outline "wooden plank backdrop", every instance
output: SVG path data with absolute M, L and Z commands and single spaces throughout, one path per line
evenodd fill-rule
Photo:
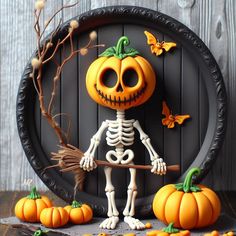
M 206 44 L 210 48 L 218 63 L 222 72 L 227 90 L 229 111 L 227 132 L 224 144 L 216 162 L 204 182 L 218 190 L 236 190 L 236 172 L 234 169 L 236 165 L 236 159 L 233 157 L 236 150 L 235 139 L 236 141 L 236 127 L 234 119 L 236 116 L 236 111 L 234 108 L 236 101 L 236 59 L 235 55 L 236 49 L 236 20 L 234 16 L 236 13 L 236 1 L 232 0 L 154 0 L 148 0 L 144 1 L 138 0 L 81 0 L 78 6 L 71 9 L 66 9 L 57 17 L 56 22 L 61 18 L 65 21 L 70 18 L 83 12 L 100 7 L 115 5 L 132 5 L 145 7 L 162 12 L 175 18 L 186 25 L 196 33 Z M 29 58 L 36 47 L 35 35 L 33 29 L 33 14 L 34 0 L 25 1 L 15 0 L 10 1 L 6 0 L 1 0 L 0 3 L 0 156 L 0 190 L 27 190 L 28 186 L 23 183 L 26 179 L 32 179 L 34 183 L 41 190 L 46 190 L 45 186 L 36 175 L 24 155 L 19 139 L 16 126 L 15 111 L 16 96 L 21 75 Z M 49 15 L 63 4 L 73 3 L 75 1 L 69 0 L 48 0 L 47 5 L 46 12 L 43 16 L 43 20 L 47 20 Z M 61 109 L 70 109 L 67 105 L 68 100 L 61 102 Z M 102 112 L 98 113 L 98 122 L 104 119 Z M 62 93 L 67 91 L 62 77 L 62 82 L 63 88 Z M 46 125 L 42 120 L 39 124 L 41 129 Z M 82 109 L 86 104 L 79 104 L 76 105 Z M 68 74 L 70 71 L 65 68 L 64 75 Z M 165 59 L 171 64 L 171 58 L 166 57 Z M 164 68 L 164 73 L 170 73 L 168 69 Z M 189 138 L 186 131 L 186 137 L 182 135 L 182 139 Z M 72 63 L 78 64 L 76 57 Z M 80 137 L 73 137 L 73 141 L 77 138 L 81 141 Z M 53 25 L 47 30 L 51 32 Z M 201 91 L 201 83 L 199 83 L 199 91 Z M 166 133 L 164 138 L 168 138 L 168 133 Z M 106 39 L 99 39 L 103 43 Z M 65 125 L 62 119 L 61 126 Z M 76 127 L 81 130 L 84 127 Z M 50 140 L 50 134 L 46 137 Z M 201 139 L 195 141 L 201 143 Z M 79 143 L 83 146 L 88 144 Z M 48 142 L 45 138 L 43 142 Z M 182 104 L 184 107 L 188 104 Z M 86 39 L 81 39 L 81 42 Z M 96 55 L 89 55 L 93 57 Z

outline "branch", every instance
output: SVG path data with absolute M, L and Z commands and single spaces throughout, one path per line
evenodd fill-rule
M 35 18 L 34 29 L 36 33 L 37 39 L 38 55 L 31 60 L 32 68 L 32 72 L 29 77 L 32 79 L 36 92 L 37 92 L 42 116 L 46 118 L 49 125 L 53 128 L 56 135 L 59 141 L 60 145 L 65 147 L 68 142 L 71 125 L 71 120 L 68 114 L 63 113 L 54 115 L 52 111 L 53 109 L 57 86 L 59 80 L 60 80 L 62 71 L 66 63 L 70 61 L 76 54 L 86 55 L 89 49 L 97 47 L 104 46 L 105 45 L 92 45 L 92 41 L 96 41 L 95 40 L 97 36 L 96 32 L 90 33 L 89 38 L 90 38 L 87 45 L 81 49 L 75 50 L 73 43 L 73 35 L 74 31 L 78 28 L 79 24 L 76 20 L 71 20 L 68 28 L 68 32 L 63 38 L 59 38 L 54 46 L 53 40 L 59 31 L 62 22 L 61 18 L 56 28 L 50 35 L 49 39 L 41 42 L 42 37 L 49 24 L 54 20 L 58 13 L 62 11 L 63 9 L 70 8 L 78 4 L 78 1 L 75 4 L 63 6 L 52 15 L 47 22 L 41 32 L 40 23 L 40 18 L 44 9 L 46 1 L 37 0 L 35 4 L 34 16 Z M 53 77 L 53 86 L 51 94 L 48 103 L 46 103 L 44 95 L 44 89 L 42 83 L 43 70 L 46 63 L 50 62 L 50 61 L 54 62 L 56 67 L 56 71 Z M 62 62 L 57 62 L 54 57 L 62 46 L 64 49 L 65 42 L 66 44 L 69 39 L 70 46 L 70 50 L 69 55 L 62 60 Z M 67 116 L 68 120 L 67 128 L 66 132 L 63 131 L 56 121 L 57 116 Z M 52 48 L 51 56 L 47 56 L 48 52 Z
M 75 6 L 80 2 L 76 2 L 76 3 L 69 5 L 63 6 L 53 14 L 49 20 L 47 22 L 39 38 L 40 41 L 44 33 L 48 26 L 51 22 L 56 16 L 56 15 L 62 11 L 63 9 L 70 8 Z

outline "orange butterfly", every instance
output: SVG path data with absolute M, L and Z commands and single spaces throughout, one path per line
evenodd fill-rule
M 163 101 L 162 104 L 163 105 L 162 114 L 166 117 L 162 119 L 162 123 L 163 125 L 168 127 L 169 128 L 173 128 L 175 127 L 175 123 L 178 123 L 180 126 L 186 119 L 190 118 L 190 115 L 172 115 L 169 108 L 168 107 L 165 101 Z
M 147 31 L 144 31 L 145 36 L 146 34 L 147 40 L 147 44 L 150 45 L 151 45 L 151 52 L 157 56 L 161 55 L 164 51 L 164 49 L 167 53 L 172 47 L 176 47 L 176 43 L 172 42 L 164 42 L 166 41 L 159 42 L 158 39 L 156 39 L 154 35 Z

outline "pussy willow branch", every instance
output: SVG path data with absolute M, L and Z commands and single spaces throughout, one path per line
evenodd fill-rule
M 68 29 L 68 33 L 62 38 L 58 39 L 58 40 L 54 46 L 53 40 L 55 35 L 59 32 L 62 20 L 60 20 L 56 28 L 50 35 L 49 39 L 42 42 L 42 38 L 48 26 L 63 9 L 73 7 L 79 3 L 77 1 L 75 4 L 63 6 L 52 15 L 42 29 L 40 25 L 40 17 L 44 8 L 45 1 L 41 5 L 37 5 L 41 7 L 35 9 L 34 13 L 35 19 L 34 29 L 36 33 L 37 41 L 37 57 L 32 59 L 32 65 L 33 69 L 30 76 L 33 81 L 34 86 L 38 95 L 41 113 L 47 120 L 49 124 L 54 130 L 59 141 L 60 145 L 65 146 L 68 142 L 69 132 L 71 124 L 71 120 L 68 120 L 68 127 L 67 132 L 64 132 L 59 125 L 55 119 L 65 113 L 57 114 L 52 114 L 53 107 L 56 94 L 58 81 L 61 79 L 61 74 L 65 64 L 69 62 L 74 56 L 81 52 L 81 49 L 75 50 L 73 44 L 73 34 L 75 30 L 78 26 L 78 22 L 76 20 L 72 20 Z M 69 55 L 64 58 L 60 63 L 56 62 L 56 70 L 55 74 L 52 79 L 53 85 L 52 91 L 48 103 L 45 102 L 44 92 L 42 84 L 43 69 L 46 64 L 51 61 L 55 63 L 55 56 L 58 51 L 63 47 L 68 40 L 70 45 L 70 51 Z M 83 52 L 91 48 L 98 47 L 104 45 L 92 45 L 91 42 L 94 41 L 90 39 L 86 46 L 82 48 Z M 51 51 L 50 55 L 47 54 Z M 67 120 L 69 116 L 68 114 Z

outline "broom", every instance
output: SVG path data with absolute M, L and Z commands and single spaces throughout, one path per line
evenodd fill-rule
M 50 168 L 59 167 L 61 168 L 60 172 L 73 172 L 75 175 L 75 184 L 76 182 L 75 189 L 77 189 L 82 190 L 86 172 L 81 168 L 80 167 L 80 161 L 84 154 L 81 150 L 77 148 L 70 144 L 67 144 L 67 146 L 59 146 L 60 148 L 58 152 L 56 153 L 52 152 L 52 160 L 58 161 L 58 164 L 51 166 L 45 168 L 45 170 Z M 150 170 L 154 167 L 151 165 L 143 165 L 115 164 L 107 162 L 108 161 L 96 160 L 94 158 L 94 162 L 95 162 L 97 166 L 105 166 L 113 168 L 132 168 L 144 170 Z M 180 169 L 179 165 L 169 165 L 171 166 L 167 166 L 167 171 L 176 172 L 178 172 Z

